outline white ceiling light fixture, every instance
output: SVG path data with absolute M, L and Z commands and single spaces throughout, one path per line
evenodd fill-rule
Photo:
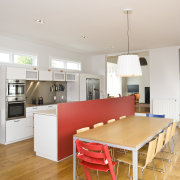
M 133 11 L 130 9 L 124 9 L 124 13 L 127 14 L 127 31 L 128 45 L 128 51 L 127 55 L 122 55 L 118 56 L 118 64 L 117 62 L 118 66 L 117 75 L 120 75 L 122 77 L 131 77 L 142 76 L 142 72 L 140 64 L 138 55 L 129 54 L 129 17 L 128 15 Z

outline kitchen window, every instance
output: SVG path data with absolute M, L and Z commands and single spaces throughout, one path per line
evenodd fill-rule
M 25 54 L 21 55 L 23 54 L 17 54 L 13 52 L 0 51 L 0 63 L 7 63 L 14 64 L 25 65 L 36 66 L 38 65 L 38 61 L 37 56 Z
M 76 61 L 72 61 L 57 59 L 51 59 L 50 63 L 50 67 L 53 68 L 59 69 L 72 70 L 81 71 L 81 63 Z
M 14 54 L 13 57 L 13 62 L 16 64 L 21 64 L 26 65 L 37 66 L 37 56 L 25 55 L 20 55 Z
M 10 54 L 6 53 L 0 52 L 0 62 L 6 63 L 10 63 Z

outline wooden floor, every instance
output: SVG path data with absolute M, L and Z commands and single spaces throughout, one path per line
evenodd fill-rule
M 150 104 L 146 104 L 138 103 L 135 105 L 135 112 L 138 113 L 150 113 Z
M 72 157 L 58 163 L 38 157 L 36 157 L 33 151 L 33 139 L 25 140 L 25 141 L 5 146 L 0 144 L 0 180 L 58 180 L 72 180 L 72 170 L 73 166 L 72 161 Z M 165 162 L 167 170 L 165 174 L 157 173 L 159 180 L 180 180 L 180 129 L 177 129 L 176 134 L 175 145 L 176 156 L 175 154 L 171 163 Z M 130 179 L 127 176 L 128 169 L 127 165 L 121 164 L 119 169 L 119 173 L 118 180 L 126 180 Z M 144 171 L 145 176 L 145 180 L 154 180 L 153 171 L 149 170 Z M 100 180 L 111 180 L 109 173 L 100 173 Z M 85 178 L 82 168 L 80 168 L 79 173 L 82 179 Z M 158 168 L 162 165 L 160 160 L 156 160 L 155 163 Z M 92 179 L 97 179 L 96 173 L 91 171 Z

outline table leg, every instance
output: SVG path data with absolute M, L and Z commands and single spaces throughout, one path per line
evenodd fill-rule
M 76 138 L 73 138 L 73 180 L 76 180 L 76 143 L 75 145 Z
M 138 151 L 137 150 L 133 150 L 133 180 L 138 180 Z

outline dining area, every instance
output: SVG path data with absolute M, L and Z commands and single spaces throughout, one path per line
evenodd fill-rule
M 87 180 L 96 179 L 113 179 L 111 180 L 120 179 L 131 179 L 135 180 L 142 179 L 158 179 L 158 177 L 166 174 L 169 165 L 171 165 L 173 157 L 175 156 L 175 140 L 176 123 L 173 119 L 167 118 L 163 115 L 147 114 L 144 116 L 136 116 L 133 114 L 127 115 L 124 112 L 121 116 L 96 123 L 90 126 L 85 126 L 77 130 L 73 137 L 73 180 L 80 179 L 84 176 Z M 148 169 L 148 174 L 146 170 L 146 169 Z

